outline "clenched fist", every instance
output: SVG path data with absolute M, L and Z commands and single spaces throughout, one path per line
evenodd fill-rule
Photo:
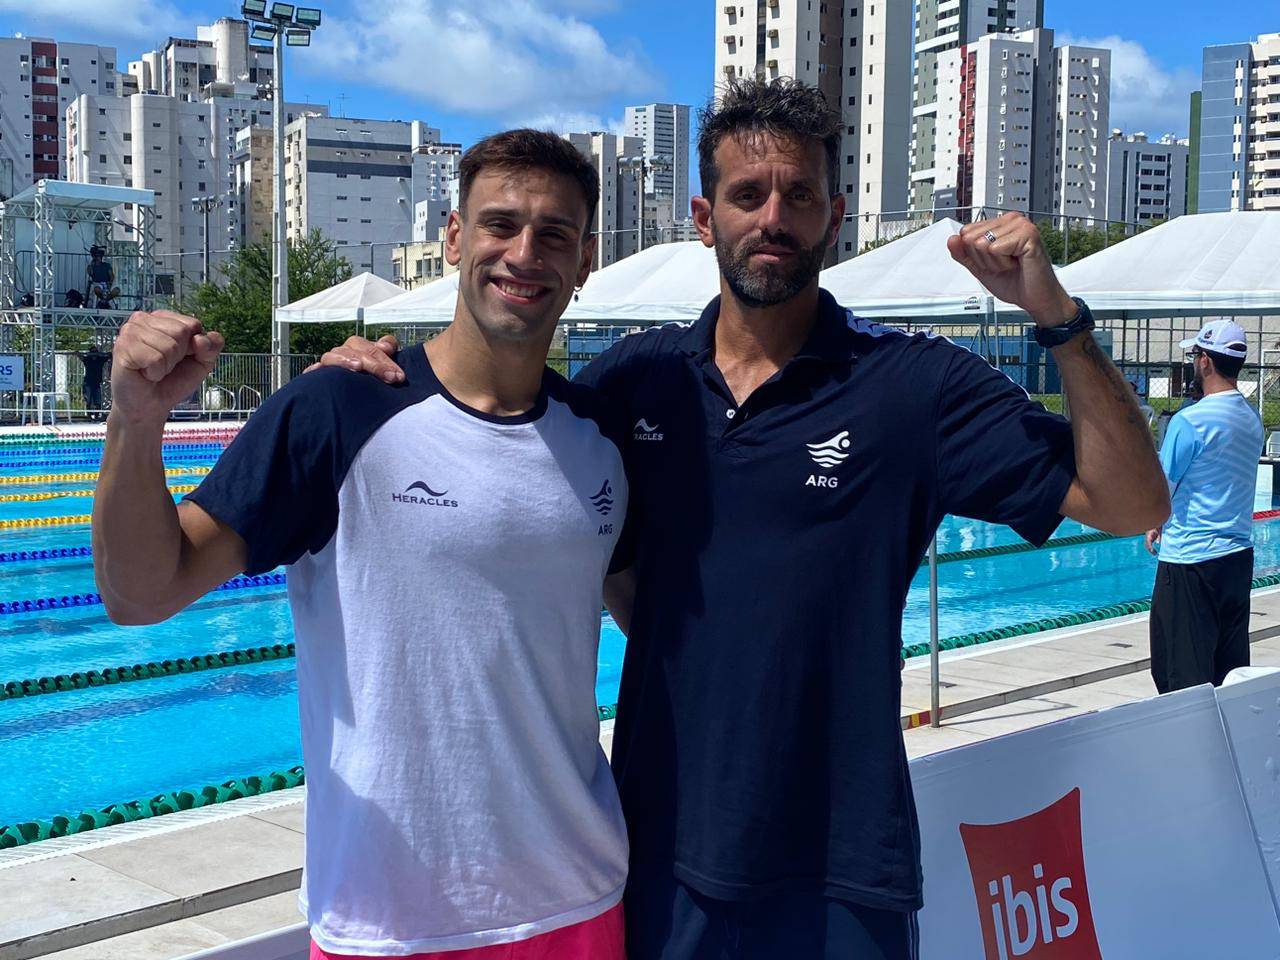
M 224 344 L 222 336 L 215 332 L 206 332 L 198 319 L 169 311 L 134 312 L 123 328 L 114 348 L 112 368 L 112 418 L 135 424 L 163 426 L 174 406 L 194 391 L 212 371 Z
M 1059 283 L 1037 227 L 1023 214 L 1008 212 L 995 219 L 965 225 L 959 234 L 948 239 L 948 248 L 954 259 L 966 267 L 985 288 L 998 298 L 1021 308 L 1041 327 L 1053 327 L 1066 323 L 1076 315 L 1078 307 Z

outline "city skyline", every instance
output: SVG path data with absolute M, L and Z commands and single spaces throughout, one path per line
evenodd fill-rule
M 467 144 L 505 125 L 529 124 L 562 132 L 601 131 L 623 134 L 626 106 L 657 101 L 702 105 L 712 87 L 715 50 L 715 3 L 698 0 L 657 0 L 641 7 L 616 0 L 476 0 L 462 9 L 439 0 L 418 0 L 386 8 L 346 3 L 324 3 L 325 21 L 311 48 L 289 52 L 289 100 L 326 106 L 332 115 L 376 119 L 425 118 L 450 140 Z M 1188 136 L 1189 94 L 1199 86 L 1203 46 L 1239 42 L 1280 29 L 1280 23 L 1260 9 L 1221 9 L 1205 21 L 1202 5 L 1183 0 L 1121 4 L 1090 0 L 1045 0 L 1045 23 L 1062 43 L 1112 49 L 1112 126 L 1157 138 L 1167 133 Z M 156 0 L 105 0 L 88 6 L 72 0 L 54 0 L 35 6 L 0 0 L 4 35 L 51 36 L 61 41 L 117 46 L 121 64 L 163 44 L 166 37 L 193 35 L 196 25 L 239 14 L 237 4 Z M 690 171 L 696 193 L 696 168 Z

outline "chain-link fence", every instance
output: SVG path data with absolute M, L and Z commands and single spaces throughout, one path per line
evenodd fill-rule
M 87 354 L 76 351 L 57 351 L 55 355 L 55 387 L 39 405 L 30 378 L 33 362 L 29 353 L 22 354 L 28 381 L 23 391 L 0 391 L 0 423 L 35 423 L 42 412 L 47 423 L 51 414 L 60 422 L 80 422 L 102 419 L 111 407 L 110 366 L 83 359 Z M 201 386 L 174 408 L 173 419 L 240 420 L 247 418 L 270 392 L 271 355 L 258 353 L 223 353 L 214 371 Z M 316 360 L 316 356 L 295 354 L 287 357 L 291 377 L 299 375 Z M 97 389 L 86 383 L 86 370 L 102 369 L 102 381 Z
M 1149 409 L 1154 428 L 1162 415 L 1175 413 L 1190 397 L 1192 373 L 1179 342 L 1194 335 L 1207 317 L 1101 321 L 1095 336 Z M 1067 413 L 1060 374 L 1050 353 L 1036 345 L 1030 326 L 1005 320 L 984 325 L 969 319 L 952 322 L 901 318 L 885 322 L 909 332 L 929 331 L 944 336 L 990 360 L 1050 410 Z M 269 394 L 271 357 L 262 353 L 225 353 L 204 386 L 178 411 L 183 415 L 217 418 L 244 418 Z M 1240 391 L 1258 407 L 1267 430 L 1280 430 L 1280 317 L 1236 317 L 1249 335 L 1250 360 L 1239 377 Z M 620 338 L 644 328 L 640 324 L 562 324 L 553 341 L 548 364 L 569 378 Z M 86 395 L 80 349 L 56 353 L 56 386 L 59 415 L 80 419 L 100 413 L 109 405 L 109 385 L 104 386 L 104 402 L 96 408 Z M 372 327 L 367 332 L 372 339 L 384 332 L 394 332 L 403 345 L 421 343 L 438 333 L 443 324 Z M 22 392 L 0 393 L 0 419 L 11 423 L 23 417 Z M 317 357 L 297 354 L 288 357 L 291 377 L 299 375 Z M 110 350 L 113 331 L 82 331 Z M 29 345 L 7 351 L 25 357 L 28 381 L 34 365 Z

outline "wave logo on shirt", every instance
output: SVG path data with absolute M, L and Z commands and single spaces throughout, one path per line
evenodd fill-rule
M 460 505 L 456 499 L 445 499 L 448 490 L 437 492 L 424 481 L 419 480 L 410 484 L 402 494 L 392 493 L 392 502 L 425 506 L 439 506 L 456 508 Z M 417 494 L 419 490 L 422 495 Z
M 829 469 L 840 465 L 846 461 L 850 454 L 851 441 L 849 437 L 849 431 L 845 430 L 838 433 L 826 441 L 806 445 L 812 460 L 821 467 Z
M 650 426 L 643 417 L 635 424 L 633 436 L 635 440 L 642 441 L 662 441 L 665 437 L 660 431 L 659 426 Z
M 614 501 L 612 498 L 612 488 L 607 477 L 598 492 L 590 498 L 590 500 L 595 509 L 603 516 L 608 516 L 614 505 Z
M 1085 870 L 1081 820 L 1081 792 L 1078 787 L 1043 809 L 1016 820 L 994 824 L 960 824 L 959 828 L 971 872 L 986 960 L 1102 960 L 1092 915 Z

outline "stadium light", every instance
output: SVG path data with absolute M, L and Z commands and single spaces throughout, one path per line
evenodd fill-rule
M 285 33 L 286 44 L 290 46 L 310 46 L 311 31 L 303 29 L 287 29 Z
M 251 20 L 258 19 L 266 19 L 266 0 L 243 0 L 241 9 L 242 15 Z
M 297 7 L 295 15 L 295 21 L 298 25 L 311 29 L 315 29 L 319 27 L 321 23 L 321 11 L 319 8 Z
M 271 4 L 270 16 L 271 20 L 281 23 L 292 23 L 296 6 L 292 4 L 275 2 Z
M 261 41 L 265 41 L 269 42 L 274 40 L 277 32 L 274 26 L 263 24 L 256 24 L 251 28 L 250 35 L 251 39 Z

